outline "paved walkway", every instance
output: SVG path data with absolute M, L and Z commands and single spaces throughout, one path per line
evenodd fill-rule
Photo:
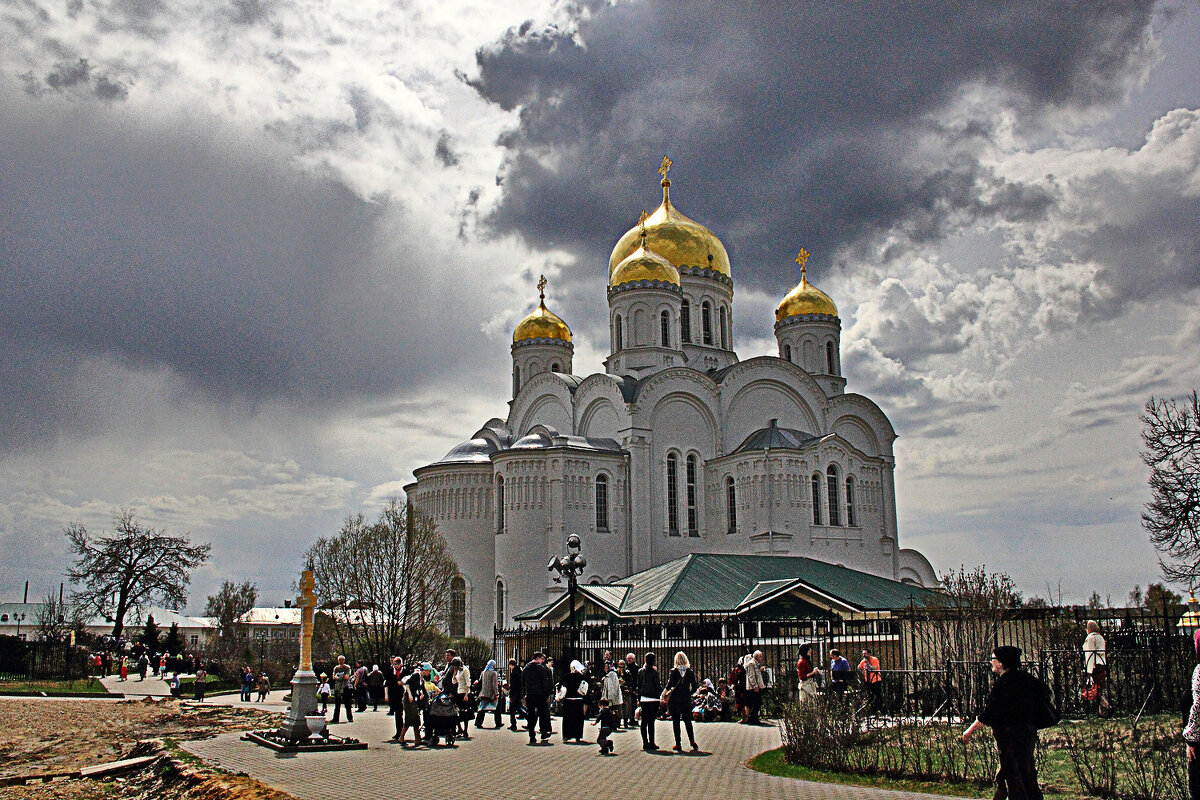
M 326 753 L 283 754 L 240 740 L 239 734 L 223 734 L 212 739 L 183 743 L 188 751 L 227 770 L 244 773 L 304 800 L 361 800 L 365 798 L 420 798 L 424 800 L 495 800 L 603 796 L 702 800 L 797 800 L 904 800 L 931 796 L 808 782 L 765 775 L 743 766 L 746 760 L 781 743 L 776 727 L 754 727 L 728 723 L 708 723 L 696 727 L 701 753 L 642 752 L 637 730 L 615 734 L 615 756 L 599 756 L 596 745 L 566 745 L 556 733 L 551 747 L 528 747 L 525 732 L 472 728 L 472 739 L 451 748 L 409 750 L 385 741 L 394 731 L 393 718 L 382 711 L 356 714 L 354 723 L 333 726 L 333 732 L 369 742 L 368 750 Z M 660 745 L 673 743 L 670 722 L 658 722 L 656 739 Z M 587 723 L 586 737 L 594 742 L 597 729 Z
M 126 681 L 121 681 L 117 675 L 112 675 L 99 679 L 107 691 L 117 694 L 123 694 L 129 697 L 153 696 L 157 697 L 170 696 L 170 690 L 167 682 L 148 673 L 144 680 L 139 680 L 136 674 L 132 674 Z

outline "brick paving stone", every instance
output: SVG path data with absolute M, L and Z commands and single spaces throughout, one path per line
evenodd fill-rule
M 186 750 L 224 769 L 244 773 L 304 800 L 361 800 L 365 798 L 412 798 L 419 800 L 530 800 L 586 796 L 594 794 L 646 798 L 719 798 L 723 800 L 897 800 L 934 797 L 929 795 L 802 781 L 765 775 L 745 767 L 745 762 L 760 752 L 780 746 L 779 730 L 772 726 L 753 727 L 729 723 L 707 723 L 696 726 L 701 753 L 643 752 L 637 730 L 614 734 L 616 755 L 600 756 L 594 743 L 597 729 L 587 725 L 588 745 L 564 744 L 556 733 L 551 747 L 528 747 L 526 732 L 472 728 L 472 740 L 456 742 L 457 747 L 409 750 L 385 741 L 394 731 L 393 719 L 382 711 L 356 714 L 354 723 L 331 726 L 335 735 L 347 735 L 370 743 L 369 750 L 326 753 L 281 754 L 239 739 L 239 734 L 223 734 L 211 739 L 184 743 Z M 670 723 L 659 721 L 656 738 L 659 743 L 673 743 Z

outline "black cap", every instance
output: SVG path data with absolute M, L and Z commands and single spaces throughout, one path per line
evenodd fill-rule
M 1014 646 L 1006 645 L 1001 645 L 994 649 L 993 654 L 1006 670 L 1010 670 L 1020 668 L 1022 650 Z

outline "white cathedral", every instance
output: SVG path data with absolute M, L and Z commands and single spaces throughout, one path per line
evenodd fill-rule
M 779 354 L 740 361 L 733 346 L 733 272 L 724 245 L 710 230 L 679 212 L 669 197 L 668 159 L 663 158 L 662 205 L 617 241 L 609 260 L 610 351 L 603 373 L 575 376 L 570 326 L 546 307 L 543 278 L 539 306 L 515 327 L 512 346 L 512 397 L 506 419 L 494 418 L 439 461 L 417 468 L 406 492 L 417 511 L 433 518 L 459 564 L 449 632 L 490 638 L 494 625 L 510 626 L 514 615 L 545 605 L 563 593 L 545 564 L 563 552 L 566 536 L 579 534 L 587 564 L 582 583 L 604 584 L 691 553 L 800 555 L 924 587 L 937 586 L 936 572 L 918 551 L 898 547 L 892 426 L 883 411 L 867 397 L 846 392 L 840 364 L 840 321 L 834 300 L 806 280 L 802 250 L 800 283 L 777 305 L 774 328 Z

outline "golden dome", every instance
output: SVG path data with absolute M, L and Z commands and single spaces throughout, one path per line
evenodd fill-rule
M 546 308 L 544 301 L 544 290 L 546 283 L 544 275 L 539 282 L 538 286 L 540 293 L 539 306 L 516 326 L 513 336 L 513 342 L 540 338 L 555 339 L 570 343 L 572 339 L 571 331 L 568 325 L 558 316 Z
M 792 316 L 815 314 L 821 314 L 837 317 L 838 311 L 835 302 L 824 292 L 807 282 L 805 263 L 808 257 L 807 251 L 802 250 L 796 260 L 801 264 L 801 282 L 782 299 L 776 311 L 776 322 L 781 321 Z
M 668 260 L 675 267 L 691 267 L 710 268 L 727 277 L 732 278 L 728 255 L 723 244 L 713 232 L 679 212 L 671 203 L 669 196 L 670 180 L 665 176 L 671 162 L 664 157 L 664 166 L 660 171 L 664 176 L 661 182 L 663 193 L 662 203 L 645 221 L 648 249 Z M 640 247 L 640 226 L 635 226 L 623 235 L 612 250 L 609 263 L 610 283 L 616 268 Z
M 643 209 L 639 222 L 638 232 L 640 243 L 638 249 L 620 262 L 610 275 L 610 288 L 639 281 L 656 281 L 678 287 L 680 283 L 679 271 L 669 261 L 648 248 L 646 243 L 648 232 L 646 223 L 649 219 Z

